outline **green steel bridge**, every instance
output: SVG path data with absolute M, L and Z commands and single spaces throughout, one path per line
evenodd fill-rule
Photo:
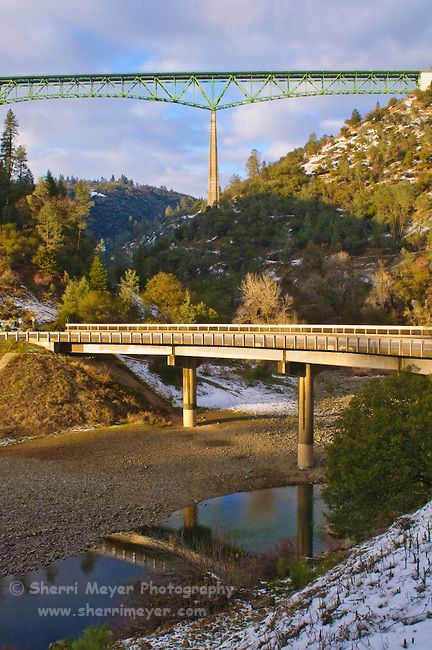
M 52 75 L 0 77 L 0 105 L 26 101 L 80 98 L 122 98 L 173 103 L 210 110 L 219 110 L 259 102 L 296 97 L 361 94 L 404 94 L 412 92 L 420 83 L 421 70 L 386 71 L 265 71 L 243 72 L 183 72 L 161 73 L 105 74 Z
M 307 71 L 181 72 L 113 74 L 89 74 L 18 76 L 0 77 L 0 105 L 41 100 L 95 98 L 121 98 L 177 104 L 209 110 L 211 115 L 209 192 L 208 203 L 213 204 L 219 200 L 219 186 L 216 131 L 216 111 L 248 104 L 299 97 L 343 95 L 401 95 L 412 93 L 416 88 L 425 89 L 432 82 L 432 73 L 415 70 L 392 70 L 340 71 Z

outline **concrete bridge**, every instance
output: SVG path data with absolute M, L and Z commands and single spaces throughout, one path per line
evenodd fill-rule
M 201 361 L 213 358 L 274 361 L 278 372 L 298 377 L 298 407 L 299 419 L 298 442 L 298 465 L 302 470 L 314 466 L 314 377 L 323 367 L 334 366 L 399 371 L 410 368 L 421 374 L 432 374 L 432 328 L 404 326 L 344 325 L 243 325 L 213 324 L 209 325 L 167 324 L 69 324 L 64 332 L 0 332 L 0 340 L 25 341 L 65 354 L 122 354 L 166 357 L 168 365 L 181 367 L 183 374 L 183 423 L 186 428 L 197 426 L 196 369 Z

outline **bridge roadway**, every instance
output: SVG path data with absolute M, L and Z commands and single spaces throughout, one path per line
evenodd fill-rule
M 26 341 L 64 354 L 122 354 L 166 357 L 168 365 L 181 367 L 183 374 L 183 423 L 185 427 L 193 427 L 197 425 L 196 368 L 202 360 L 213 358 L 224 359 L 267 360 L 277 362 L 277 372 L 298 376 L 299 433 L 298 438 L 298 463 L 301 470 L 313 466 L 313 421 L 314 399 L 313 392 L 314 376 L 325 366 L 336 366 L 398 371 L 410 368 L 421 374 L 432 374 L 432 328 L 404 326 L 347 325 L 301 325 L 161 324 L 68 324 L 64 332 L 0 332 L 0 340 Z

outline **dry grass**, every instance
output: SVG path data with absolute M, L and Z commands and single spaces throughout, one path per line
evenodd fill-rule
M 128 421 L 164 425 L 170 422 L 156 414 L 140 393 L 119 383 L 112 376 L 107 367 L 91 365 L 80 359 L 75 359 L 52 354 L 30 352 L 26 354 L 17 354 L 0 374 L 0 438 L 42 435 L 66 430 L 77 426 L 106 425 Z

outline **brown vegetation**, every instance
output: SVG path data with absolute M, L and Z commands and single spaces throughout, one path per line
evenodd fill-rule
M 40 352 L 34 352 L 25 354 L 16 353 L 0 371 L 0 438 L 42 435 L 66 430 L 75 427 L 82 427 L 94 425 L 109 425 L 114 423 L 127 421 L 162 425 L 169 424 L 168 420 L 154 410 L 139 389 L 118 382 L 107 363 L 90 363 L 83 359 L 76 359 Z

